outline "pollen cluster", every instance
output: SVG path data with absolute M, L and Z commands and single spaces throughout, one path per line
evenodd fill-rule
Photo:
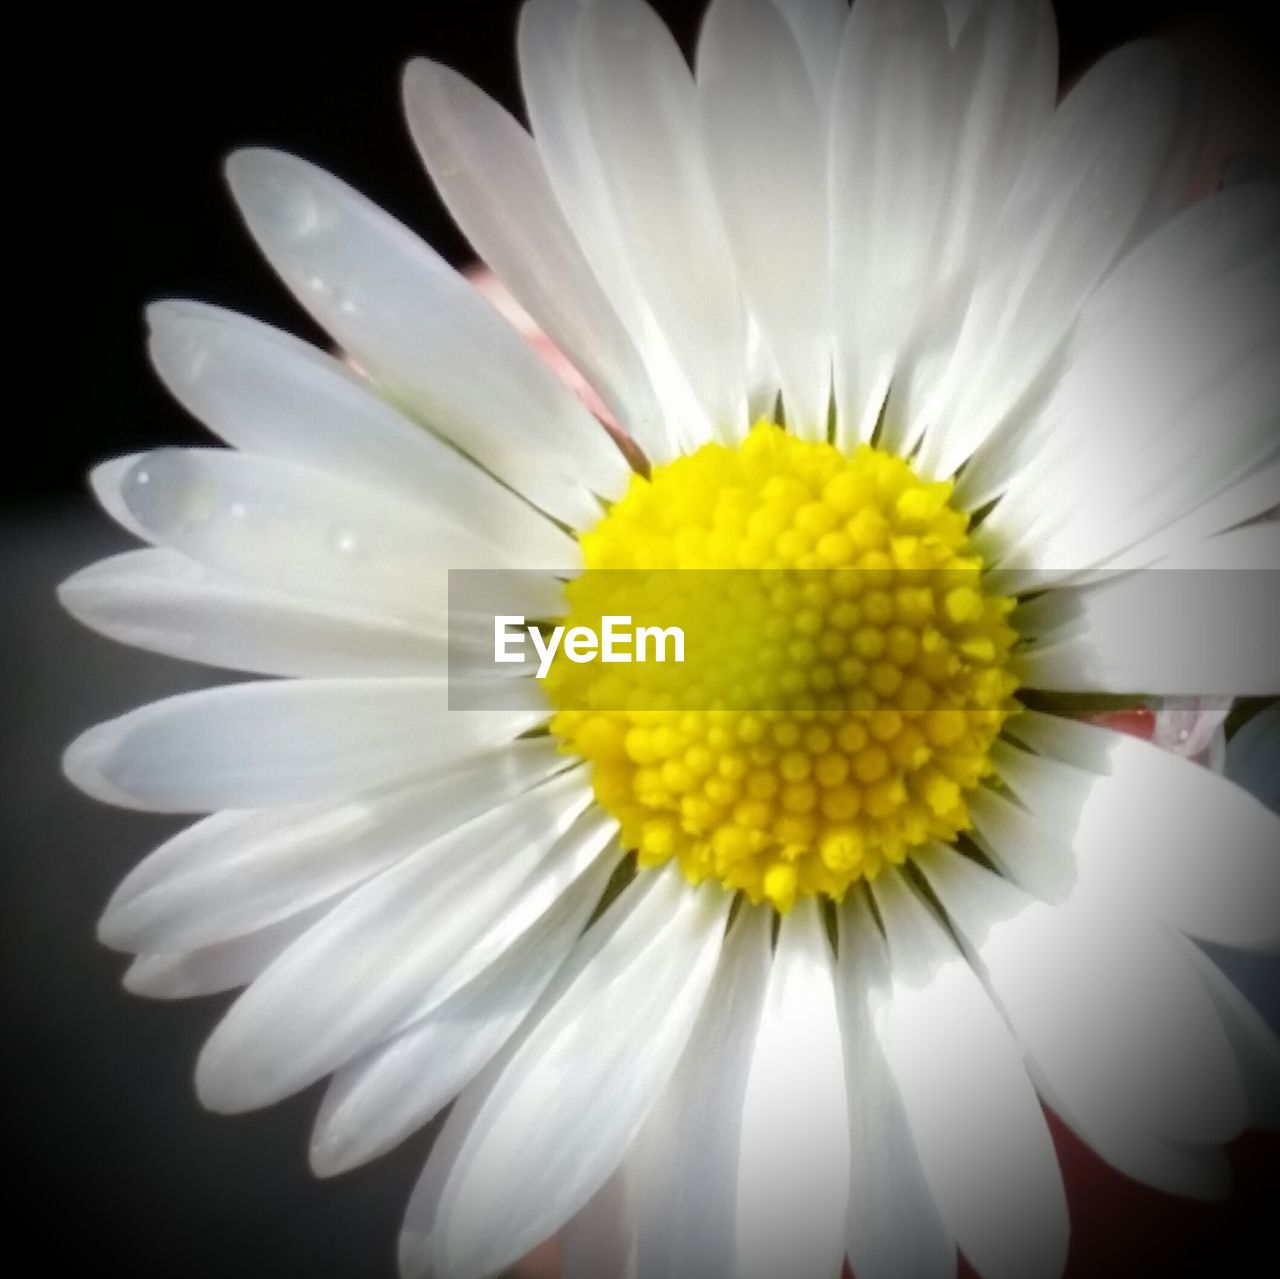
M 764 421 L 736 449 L 714 444 L 632 480 L 629 491 L 582 540 L 586 572 L 568 585 L 568 625 L 596 626 L 608 614 L 631 613 L 687 629 L 687 666 L 554 664 L 545 685 L 555 711 L 550 727 L 565 750 L 589 761 L 597 801 L 620 822 L 623 840 L 645 867 L 675 859 L 690 882 L 717 881 L 786 912 L 801 894 L 841 898 L 850 884 L 903 861 L 926 840 L 952 840 L 969 825 L 966 796 L 991 769 L 988 750 L 1016 703 L 1008 659 L 1016 634 L 1006 622 L 1014 601 L 984 591 L 981 560 L 970 550 L 968 517 L 950 506 L 951 485 L 920 480 L 906 462 L 864 444 L 849 456 L 826 443 L 801 440 Z

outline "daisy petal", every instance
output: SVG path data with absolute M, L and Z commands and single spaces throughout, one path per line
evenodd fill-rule
M 1229 1197 L 1232 1186 L 1232 1171 L 1229 1157 L 1221 1147 L 1189 1144 L 1170 1140 L 1133 1125 L 1125 1118 L 1100 1120 L 1094 1112 L 1074 1113 L 1043 1079 L 1036 1084 L 1045 1104 L 1105 1162 L 1134 1180 L 1169 1194 L 1207 1201 L 1223 1201 Z
M 513 738 L 540 722 L 546 712 L 448 712 L 446 682 L 422 680 L 301 680 L 248 683 L 208 689 L 164 699 L 87 730 L 67 748 L 62 766 L 73 784 L 103 802 L 154 811 L 198 812 L 341 800 L 369 789 L 450 763 Z
M 1280 1037 L 1220 966 L 1196 944 L 1188 942 L 1184 945 L 1187 956 L 1198 972 L 1216 1008 L 1233 1047 L 1250 1108 L 1250 1120 L 1253 1125 L 1273 1131 L 1280 1128 Z
M 816 899 L 804 898 L 782 920 L 746 1088 L 738 1179 L 737 1238 L 738 1273 L 748 1279 L 773 1279 L 782 1273 L 801 1279 L 827 1279 L 838 1272 L 844 1255 L 844 1234 L 849 1192 L 849 1136 L 845 1079 L 835 993 L 834 960 Z
M 424 1015 L 473 979 L 552 906 L 562 892 L 592 865 L 610 832 L 595 814 L 573 826 L 589 799 L 577 770 L 535 789 L 428 844 L 349 895 L 317 929 L 288 951 L 240 997 L 205 1045 L 196 1075 L 202 1101 L 212 1109 L 234 1112 L 274 1103 L 353 1059 L 383 1035 Z
M 1035 901 L 1012 884 L 952 850 L 937 845 L 917 862 L 1004 1012 L 1038 1081 L 1042 1078 L 1069 1118 L 1077 1118 L 1092 1131 L 1116 1124 L 1191 1142 L 1225 1142 L 1239 1133 L 1246 1120 L 1245 1103 L 1230 1048 L 1205 988 L 1174 937 L 1158 926 L 1103 906 L 1084 894 L 1059 907 Z
M 582 9 L 576 54 L 583 104 L 634 278 L 643 281 L 644 298 L 709 422 L 727 440 L 739 439 L 747 428 L 747 391 L 744 373 L 747 333 L 737 279 L 699 146 L 696 88 L 678 45 L 657 16 L 640 0 L 601 0 Z
M 973 837 L 979 849 L 1006 877 L 1030 894 L 1048 903 L 1059 904 L 1070 898 L 1079 882 L 1079 872 L 1068 840 L 1070 825 L 1062 835 L 1057 828 L 1039 820 L 1025 808 L 997 789 L 982 786 L 970 798 L 970 812 L 974 822 Z M 992 756 L 998 768 L 1009 756 L 1004 745 L 998 742 Z
M 317 1175 L 330 1176 L 347 1171 L 388 1151 L 430 1120 L 465 1086 L 514 1033 L 564 960 L 598 902 L 615 864 L 611 857 L 600 858 L 523 937 L 478 976 L 410 1027 L 335 1074 L 326 1092 L 310 1146 L 310 1163 Z
M 934 386 L 919 399 L 917 430 L 927 431 L 918 466 L 933 477 L 952 475 L 1013 408 L 1051 358 L 1080 309 L 1125 246 L 1159 176 L 1160 161 L 1168 145 L 1181 81 L 1173 56 L 1150 42 L 1122 47 L 1098 62 L 1064 100 L 1035 144 L 991 230 L 989 246 L 950 359 Z
M 946 14 L 951 44 L 954 46 L 976 11 L 980 11 L 984 5 L 984 0 L 941 0 L 942 6 Z
M 609 1182 L 560 1231 L 562 1275 L 593 1279 L 599 1275 L 653 1279 L 674 1275 L 729 1279 L 739 1273 L 735 1250 L 736 1188 L 743 1123 L 743 1103 L 772 963 L 772 915 L 766 910 L 742 910 L 730 931 L 699 1020 L 665 1091 Z
M 578 0 L 527 0 L 520 12 L 517 40 L 521 84 L 535 140 L 545 171 L 579 246 L 611 304 L 652 370 L 655 359 L 652 327 L 625 252 L 598 154 L 595 147 L 576 70 L 575 55 L 582 6 Z
M 1208 132 L 1210 92 L 1206 76 L 1198 72 L 1184 77 L 1169 138 L 1149 199 L 1131 235 L 1130 246 L 1140 244 L 1186 206 L 1191 198 L 1191 184 L 1197 161 L 1205 150 Z
M 1058 47 L 1056 24 L 1050 0 L 981 0 L 955 44 L 953 103 L 958 117 L 957 153 L 951 158 L 953 184 L 943 228 L 942 251 L 938 266 L 943 277 L 966 277 L 973 269 L 1013 184 L 1053 114 L 1057 90 Z
M 805 63 L 813 90 L 824 137 L 827 133 L 836 80 L 840 49 L 850 10 L 847 0 L 770 0 L 774 7 L 780 11 L 790 27 Z
M 559 1261 L 558 1279 L 595 1279 L 606 1274 L 612 1279 L 640 1279 L 637 1257 L 637 1221 L 634 1189 L 627 1159 L 581 1210 L 570 1219 L 558 1233 Z
M 188 661 L 257 674 L 302 677 L 374 676 L 446 676 L 448 646 L 442 634 L 416 628 L 397 618 L 368 609 L 295 596 L 224 576 L 167 547 L 130 551 L 84 568 L 58 586 L 59 601 L 78 621 L 113 640 Z
M 808 439 L 826 439 L 830 392 L 830 367 L 826 197 L 826 146 L 818 106 L 801 53 L 783 18 L 768 0 L 714 0 L 704 20 L 698 45 L 697 80 L 704 152 L 738 272 L 781 379 L 788 428 Z M 770 174 L 770 195 L 762 197 L 761 173 Z
M 122 490 L 125 481 L 145 454 L 137 453 L 121 456 L 98 464 L 89 472 L 89 483 L 94 496 L 102 508 L 116 523 L 139 539 L 148 542 L 153 540 L 132 514 L 123 497 Z
M 578 0 L 528 0 L 521 9 L 518 27 L 519 70 L 528 113 L 545 170 L 578 243 L 608 299 L 643 358 L 662 410 L 665 430 L 650 457 L 653 461 L 667 460 L 713 439 L 713 424 L 699 404 L 645 298 L 644 282 L 636 275 L 592 133 L 592 126 L 577 63 L 579 36 L 584 7 Z M 774 399 L 777 393 L 776 378 L 771 386 Z
M 259 930 L 189 952 L 143 953 L 136 958 L 125 974 L 124 985 L 130 993 L 156 999 L 183 999 L 220 993 L 249 984 L 299 938 L 328 913 L 334 902 L 329 901 L 311 907 Z
M 1006 476 L 1007 493 L 983 524 L 978 542 L 996 564 L 1065 571 L 1106 563 L 1183 518 L 1276 458 L 1271 411 L 1279 390 L 1272 357 L 1280 327 L 1279 282 L 1280 188 L 1262 185 L 1222 193 L 1183 213 L 1123 260 L 1083 310 L 1059 384 L 1008 445 L 997 437 L 975 468 L 987 474 L 966 482 L 965 501 L 991 492 L 994 474 Z
M 1264 949 L 1280 947 L 1280 818 L 1236 784 L 1203 767 L 1126 734 L 1054 716 L 1029 711 L 1010 722 L 1008 731 L 1040 754 L 1002 751 L 996 767 L 1015 795 L 1041 821 L 1062 832 L 1071 849 L 1082 889 L 1110 896 L 1191 935 L 1228 945 Z
M 605 431 L 541 363 L 532 349 L 464 280 L 409 231 L 337 179 L 298 158 L 262 149 L 234 153 L 226 172 L 241 212 L 267 258 L 300 300 L 386 394 L 556 518 L 575 526 L 594 524 L 600 510 L 587 488 L 614 499 L 624 491 L 631 470 Z
M 737 1215 L 737 1179 L 743 1135 L 744 1100 L 771 968 L 771 915 L 766 910 L 742 910 L 728 935 L 718 969 L 698 1023 L 666 1091 L 620 1169 L 634 1185 L 639 1274 L 646 1279 L 678 1274 L 707 1279 L 735 1279 L 739 1272 L 734 1243 Z
M 926 424 L 916 410 L 945 367 L 960 328 L 978 267 L 1010 188 L 1053 114 L 1057 87 L 1058 51 L 1055 19 L 1049 0 L 984 0 L 964 17 L 962 32 L 952 25 L 948 122 L 938 126 L 938 136 L 947 156 L 938 171 L 950 175 L 935 246 L 923 279 L 918 282 L 921 329 L 915 359 L 899 371 L 881 429 L 880 444 L 907 456 Z
M 268 925 L 364 882 L 438 837 L 540 783 L 569 765 L 550 741 L 518 742 L 438 771 L 430 780 L 390 793 L 356 799 L 338 808 L 328 805 L 220 812 L 182 831 L 141 862 L 116 889 L 99 924 L 99 938 L 109 946 L 136 951 L 184 951 L 211 945 Z
M 551 187 L 534 141 L 503 108 L 450 68 L 419 58 L 407 67 L 403 86 L 406 111 L 414 141 L 439 193 L 473 247 L 550 338 L 584 374 L 622 424 L 652 456 L 666 457 L 665 426 L 642 360 L 588 265 Z
M 896 871 L 876 880 L 873 893 L 886 933 L 892 965 L 892 995 L 878 1032 L 901 1095 L 923 1168 L 947 1229 L 975 1268 L 988 1278 L 1060 1275 L 1065 1263 L 1068 1232 L 1067 1208 L 1056 1156 L 1046 1121 L 1014 1040 L 985 989 L 935 915 Z
M 835 306 L 835 392 L 838 441 L 870 440 L 895 371 L 910 351 L 922 313 L 920 290 L 931 276 L 940 227 L 939 173 L 949 172 L 948 152 L 952 142 L 950 51 L 944 14 L 937 0 L 859 0 L 845 28 L 835 92 L 831 145 L 830 208 L 832 299 L 857 299 L 857 305 Z
M 1165 559 L 1151 569 L 1105 579 L 1102 583 L 1066 593 L 1057 602 L 1062 621 L 1036 638 L 1020 657 L 1020 675 L 1027 686 L 1054 690 L 1122 693 L 1137 689 L 1156 695 L 1268 696 L 1280 693 L 1280 636 L 1272 580 L 1280 559 L 1280 524 L 1266 523 L 1222 534 Z
M 404 416 L 339 361 L 292 336 L 234 312 L 194 302 L 169 300 L 148 306 L 149 354 L 160 378 L 188 410 L 235 449 L 312 468 L 377 490 L 481 534 L 496 545 L 526 543 L 537 552 L 562 553 L 564 537 L 543 515 L 443 441 Z
M 906 1274 L 925 1279 L 948 1279 L 956 1273 L 956 1248 L 942 1222 L 922 1169 L 900 1095 L 879 1040 L 877 1028 L 892 1008 L 892 985 L 888 953 L 883 938 L 862 892 L 852 892 L 839 912 L 840 1004 L 844 1041 L 851 1142 L 847 1252 L 858 1279 L 895 1279 Z
M 432 1255 L 439 1279 L 466 1279 L 500 1270 L 557 1229 L 603 1185 L 634 1138 L 684 1048 L 715 971 L 730 897 L 715 887 L 693 892 L 675 869 L 641 876 L 582 940 L 520 1036 L 460 1100 L 442 1134 L 410 1208 L 402 1254 L 402 1270 L 417 1274 Z M 574 1088 L 564 1088 L 565 1071 L 572 1071 Z M 438 1214 L 433 1206 L 441 1183 Z
M 1148 566 L 1226 530 L 1230 530 L 1280 507 L 1280 460 L 1254 471 L 1226 488 L 1182 517 L 1167 524 L 1159 531 L 1111 560 L 1107 566 L 1112 571 L 1127 571 Z
M 219 449 L 162 449 L 142 457 L 122 482 L 122 495 L 131 513 L 153 539 L 230 575 L 286 592 L 304 589 L 307 594 L 368 606 L 410 617 L 439 616 L 447 609 L 448 570 L 502 568 L 571 571 L 580 565 L 580 551 L 560 530 L 543 523 L 544 536 L 535 543 L 498 545 L 503 535 L 492 529 L 492 541 L 480 530 L 454 524 L 427 509 L 404 504 L 375 490 L 280 461 Z M 530 575 L 512 574 L 517 589 Z
M 1000 431 L 976 452 L 957 484 L 957 495 L 970 507 L 981 506 L 1008 490 L 1009 496 L 987 520 L 1006 542 L 1019 527 L 1030 526 L 1049 498 L 1055 511 L 1061 504 L 1059 487 L 1048 482 L 1088 443 L 1094 476 L 1100 480 L 1096 450 L 1106 447 L 1118 424 L 1131 432 L 1130 414 L 1143 421 L 1160 412 L 1166 383 L 1183 394 L 1209 371 L 1205 355 L 1239 332 L 1238 324 L 1199 323 L 1199 334 L 1188 338 L 1188 354 L 1196 354 L 1194 364 L 1171 360 L 1162 344 L 1179 331 L 1172 324 L 1193 322 L 1203 307 L 1204 289 L 1228 274 L 1255 269 L 1273 248 L 1280 223 L 1280 198 L 1273 184 L 1258 184 L 1217 193 L 1182 211 L 1125 256 L 1084 305 L 1067 343 L 1063 378 L 1051 397 L 1014 431 Z M 1123 393 L 1123 411 L 1116 416 L 1114 399 Z

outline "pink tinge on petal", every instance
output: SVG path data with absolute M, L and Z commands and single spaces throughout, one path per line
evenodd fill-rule
M 1155 706 L 1138 705 L 1088 716 L 1090 722 L 1148 741 L 1176 755 L 1193 760 L 1221 773 L 1225 764 L 1225 734 L 1223 726 L 1231 705 L 1219 699 L 1179 698 L 1163 700 Z
M 1208 753 L 1230 710 L 1230 704 L 1218 699 L 1188 698 L 1164 700 L 1157 712 L 1154 739 L 1156 744 L 1173 753 L 1190 758 L 1199 758 Z
M 467 269 L 466 276 L 473 285 L 517 331 L 527 338 L 543 361 L 556 375 L 610 431 L 621 442 L 629 440 L 596 391 L 520 305 L 501 281 L 489 270 L 481 265 Z
M 1156 714 L 1151 708 L 1144 706 L 1135 706 L 1117 710 L 1099 713 L 1088 717 L 1089 721 L 1100 726 L 1130 735 L 1145 741 L 1153 741 L 1156 729 Z

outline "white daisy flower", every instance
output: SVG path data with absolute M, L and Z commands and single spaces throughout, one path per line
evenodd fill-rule
M 71 780 L 111 804 L 206 816 L 144 860 L 110 901 L 101 937 L 137 955 L 127 985 L 167 997 L 245 987 L 199 1059 L 199 1096 L 217 1111 L 262 1107 L 332 1075 L 315 1128 L 312 1165 L 327 1175 L 375 1158 L 455 1101 L 409 1206 L 399 1251 L 404 1275 L 491 1276 L 559 1232 L 565 1276 L 836 1276 L 847 1257 L 860 1279 L 954 1272 L 959 1253 L 993 1279 L 1058 1274 L 1067 1254 L 1068 1207 L 1043 1104 L 1119 1170 L 1161 1189 L 1212 1198 L 1227 1192 L 1224 1144 L 1251 1121 L 1275 1121 L 1280 1044 L 1191 939 L 1272 950 L 1280 939 L 1280 819 L 1232 781 L 1157 746 L 1062 713 L 1065 695 L 1225 698 L 1280 693 L 1272 606 L 1167 620 L 1144 568 L 1260 568 L 1276 563 L 1277 525 L 1250 522 L 1278 502 L 1280 191 L 1251 184 L 1178 210 L 1195 148 L 1198 99 L 1166 51 L 1146 42 L 1112 52 L 1056 105 L 1056 34 L 1049 4 L 996 0 L 713 0 L 691 72 L 671 36 L 641 0 L 529 0 L 519 20 L 520 68 L 532 133 L 447 67 L 415 61 L 404 78 L 409 126 L 434 183 L 477 251 L 572 363 L 627 436 L 623 449 L 479 293 L 414 236 L 337 179 L 296 157 L 255 149 L 232 156 L 227 177 L 249 231 L 349 364 L 240 315 L 186 301 L 151 308 L 151 355 L 164 382 L 230 449 L 167 449 L 105 463 L 92 478 L 105 509 L 149 545 L 77 573 L 62 599 L 87 624 L 127 644 L 271 678 L 175 696 L 89 730 L 66 753 Z M 776 711 L 582 710 L 560 682 L 518 677 L 522 709 L 451 712 L 447 684 L 447 569 L 530 569 L 528 613 L 590 611 L 580 570 L 602 568 L 871 569 L 906 587 L 784 598 L 727 641 L 792 700 Z

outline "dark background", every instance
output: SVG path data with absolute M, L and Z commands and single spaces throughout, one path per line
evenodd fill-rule
M 232 306 L 302 334 L 320 337 L 256 254 L 222 186 L 220 160 L 234 146 L 265 142 L 331 167 L 459 263 L 468 255 L 420 169 L 399 114 L 399 71 L 418 53 L 451 64 L 518 110 L 514 57 L 515 0 L 344 9 L 168 7 L 151 16 L 28 11 L 35 38 L 10 45 L 10 73 L 31 76 L 9 120 L 10 164 L 32 231 L 11 243 L 11 273 L 33 265 L 39 276 L 9 301 L 23 323 L 11 352 L 7 464 L 0 468 L 0 579 L 6 590 L 0 759 L 5 780 L 0 921 L 7 1133 L 8 1224 L 0 1233 L 0 1267 L 17 1276 L 94 1275 L 391 1279 L 401 1208 L 430 1142 L 428 1132 L 372 1166 L 330 1183 L 313 1180 L 305 1167 L 306 1132 L 318 1097 L 312 1093 L 257 1115 L 228 1119 L 202 1113 L 190 1081 L 197 1050 L 227 999 L 155 1004 L 126 996 L 117 985 L 125 963 L 93 942 L 93 923 L 122 872 L 171 830 L 170 822 L 105 809 L 72 793 L 56 772 L 60 748 L 85 725 L 202 678 L 178 664 L 117 649 L 73 627 L 52 602 L 51 585 L 80 565 L 126 545 L 85 497 L 83 474 L 100 457 L 163 443 L 200 442 L 207 438 L 164 394 L 144 361 L 141 307 L 154 297 L 188 295 Z M 1211 1210 L 1136 1190 L 1077 1150 L 1068 1154 L 1077 1223 L 1073 1271 L 1079 1274 L 1280 1273 L 1269 1220 L 1277 1148 L 1253 1137 L 1237 1147 L 1241 1189 L 1230 1208 Z M 1059 8 L 1064 80 L 1120 40 L 1176 26 L 1189 57 L 1233 47 L 1252 82 L 1266 83 L 1275 65 L 1276 35 L 1257 7 L 1130 0 L 1101 5 L 1061 2 Z M 690 49 L 702 4 L 655 3 Z

